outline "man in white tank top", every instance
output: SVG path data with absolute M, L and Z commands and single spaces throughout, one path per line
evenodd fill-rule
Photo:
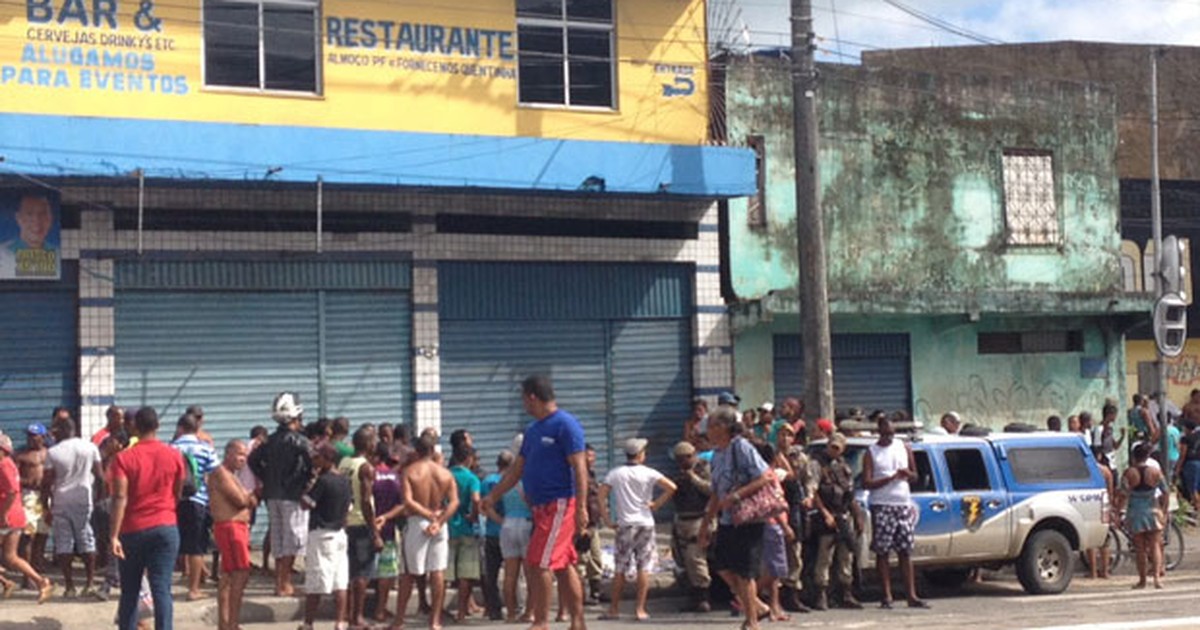
M 878 422 L 878 442 L 869 447 L 867 455 L 863 461 L 863 486 L 869 491 L 868 500 L 872 521 L 872 549 L 876 555 L 876 566 L 883 586 L 883 599 L 879 607 L 890 610 L 892 600 L 891 579 L 888 559 L 890 552 L 895 552 L 905 577 L 908 606 L 912 608 L 928 608 L 927 604 L 918 597 L 910 555 L 914 541 L 913 519 L 909 480 L 916 478 L 916 467 L 911 449 L 907 443 L 895 439 L 893 426 L 888 418 L 880 418 Z

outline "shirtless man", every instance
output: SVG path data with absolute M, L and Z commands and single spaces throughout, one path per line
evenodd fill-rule
M 416 443 L 416 458 L 404 469 L 401 480 L 406 510 L 409 515 L 403 537 L 405 564 L 405 572 L 400 582 L 394 630 L 402 629 L 404 616 L 416 577 L 427 575 L 432 595 L 429 627 L 433 630 L 440 630 L 445 596 L 444 574 L 448 564 L 448 534 L 445 524 L 458 509 L 459 501 L 457 489 L 452 473 L 434 462 L 435 442 L 430 436 L 423 435 Z
M 23 551 L 22 557 L 38 572 L 42 574 L 46 547 L 50 528 L 44 520 L 42 506 L 40 502 L 40 493 L 43 480 L 43 473 L 48 451 L 46 444 L 47 429 L 40 422 L 28 425 L 26 432 L 27 440 L 25 448 L 18 451 L 14 457 L 19 472 L 22 490 L 22 500 L 25 508 L 27 524 L 21 544 Z
M 1200 389 L 1193 389 L 1190 393 L 1189 399 L 1182 409 L 1182 414 L 1185 419 L 1191 420 L 1195 424 L 1200 425 Z
M 209 474 L 210 508 L 214 524 L 213 533 L 221 561 L 218 591 L 219 630 L 238 630 L 244 590 L 250 574 L 250 515 L 257 505 L 257 497 L 243 486 L 237 475 L 246 465 L 249 449 L 242 440 L 232 440 L 225 447 L 223 463 Z

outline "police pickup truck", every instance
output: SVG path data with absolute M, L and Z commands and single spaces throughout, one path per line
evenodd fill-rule
M 912 560 L 932 583 L 947 585 L 962 584 L 973 567 L 997 568 L 1014 563 L 1020 583 L 1030 594 L 1051 594 L 1063 592 L 1071 581 L 1077 551 L 1102 546 L 1108 531 L 1109 496 L 1099 468 L 1088 447 L 1077 434 L 1036 432 L 991 434 L 981 437 L 927 435 L 910 439 L 918 476 L 910 484 L 916 522 Z M 866 506 L 866 491 L 861 489 L 861 464 L 867 449 L 877 438 L 866 436 L 849 438 L 845 457 L 855 474 L 859 504 Z M 869 530 L 860 541 L 860 564 L 870 564 Z M 809 452 L 825 447 L 821 442 L 809 445 Z

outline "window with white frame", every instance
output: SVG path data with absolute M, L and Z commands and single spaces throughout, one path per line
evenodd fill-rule
M 268 91 L 319 93 L 319 0 L 204 0 L 204 38 L 205 86 L 243 88 Z
M 1006 149 L 1003 154 L 1002 165 L 1004 184 L 1004 206 L 1007 229 L 1007 242 L 1011 245 L 1057 245 L 1060 241 L 1060 220 L 1056 204 L 1052 153 L 1047 151 Z
M 519 64 L 519 103 L 526 104 L 602 108 L 615 108 L 614 20 L 612 0 L 517 0 L 517 17 Z

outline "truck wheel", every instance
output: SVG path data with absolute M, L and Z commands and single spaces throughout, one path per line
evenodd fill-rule
M 1060 533 L 1054 530 L 1047 529 L 1036 532 L 1027 540 L 1016 567 L 1017 576 L 1025 591 L 1031 594 L 1057 594 L 1065 590 L 1071 581 L 1074 557 L 1068 540 Z
M 960 588 L 965 585 L 970 575 L 971 568 L 943 568 L 941 569 L 933 569 L 924 571 L 924 577 L 929 584 L 936 587 L 946 589 L 951 589 Z

